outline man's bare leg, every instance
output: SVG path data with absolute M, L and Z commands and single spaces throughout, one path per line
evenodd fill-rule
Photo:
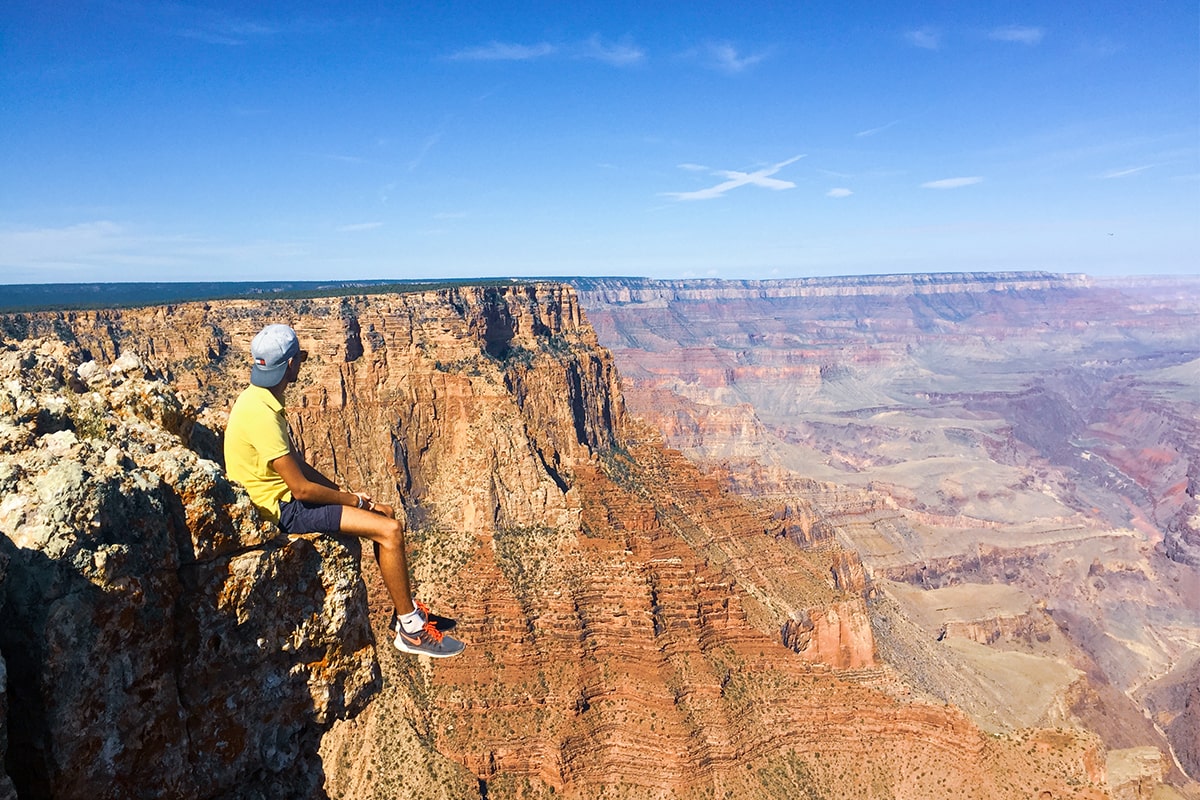
M 398 520 L 383 514 L 347 506 L 342 509 L 341 532 L 358 536 L 372 541 L 377 561 L 385 584 L 397 613 L 404 615 L 413 612 L 415 608 L 413 601 L 402 526 Z
M 432 614 L 422 607 L 419 611 L 413 602 L 402 525 L 394 517 L 394 511 L 387 505 L 375 505 L 375 512 L 347 506 L 342 510 L 341 532 L 362 537 L 372 541 L 385 584 L 392 598 L 396 614 L 391 627 L 395 636 L 394 645 L 402 652 L 439 658 L 454 656 L 462 652 L 465 645 L 459 640 L 443 634 L 439 626 L 446 629 L 454 626 L 455 621 Z

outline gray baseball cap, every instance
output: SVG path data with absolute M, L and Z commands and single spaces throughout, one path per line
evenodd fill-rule
M 250 347 L 252 356 L 251 383 L 256 386 L 270 388 L 279 384 L 287 369 L 289 360 L 299 356 L 301 351 L 296 333 L 290 326 L 279 324 L 271 324 L 264 327 L 253 339 Z

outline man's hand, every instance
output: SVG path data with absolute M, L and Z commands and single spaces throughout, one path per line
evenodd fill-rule
M 389 517 L 394 518 L 394 510 L 390 505 L 379 503 L 375 503 L 366 493 L 356 492 L 354 495 L 360 499 L 359 507 L 365 510 L 377 513 Z
M 385 503 L 377 503 L 365 492 L 355 492 L 354 497 L 359 498 L 359 508 L 365 511 L 371 511 L 379 513 L 386 517 L 396 518 L 396 512 L 391 506 Z

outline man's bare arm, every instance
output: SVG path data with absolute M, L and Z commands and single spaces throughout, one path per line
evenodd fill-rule
M 352 493 L 342 491 L 329 481 L 310 467 L 292 452 L 273 460 L 271 465 L 287 484 L 294 498 L 304 502 L 320 504 L 333 504 L 357 506 L 359 502 L 358 496 Z M 315 474 L 318 480 L 310 479 L 310 471 Z
M 394 509 L 389 505 L 372 502 L 367 495 L 352 493 L 340 490 L 336 485 L 293 453 L 272 460 L 271 465 L 286 482 L 294 498 L 303 502 L 321 504 L 335 504 L 358 507 L 390 517 L 394 517 Z M 309 478 L 310 473 L 317 479 Z
M 339 489 L 338 485 L 314 467 L 294 453 L 293 456 L 300 464 L 306 478 L 311 482 L 333 489 Z

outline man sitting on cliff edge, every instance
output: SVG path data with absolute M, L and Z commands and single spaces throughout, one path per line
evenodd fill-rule
M 287 325 L 273 324 L 265 326 L 251 341 L 251 384 L 237 398 L 228 417 L 224 445 L 227 475 L 244 487 L 263 517 L 277 523 L 282 531 L 293 534 L 314 532 L 349 534 L 373 541 L 375 556 L 394 606 L 392 629 L 396 635 L 394 645 L 403 652 L 438 657 L 461 654 L 465 644 L 443 633 L 456 625 L 453 620 L 430 613 L 427 607 L 412 598 L 402 525 L 391 506 L 373 501 L 367 494 L 346 492 L 307 463 L 292 445 L 284 408 L 284 390 L 295 381 L 308 354 L 300 348 L 296 332 Z

